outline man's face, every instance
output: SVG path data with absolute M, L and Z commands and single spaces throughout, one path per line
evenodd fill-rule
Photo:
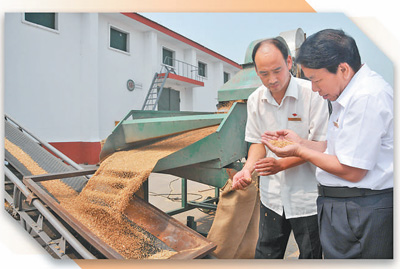
M 292 61 L 290 57 L 286 60 L 284 59 L 282 53 L 274 45 L 270 44 L 263 44 L 258 50 L 255 56 L 255 62 L 257 75 L 259 76 L 264 86 L 268 88 L 273 96 L 277 93 L 285 93 L 290 80 L 290 75 L 289 70 L 292 65 Z
M 304 74 L 307 78 L 311 80 L 312 84 L 312 89 L 314 92 L 318 92 L 320 96 L 321 96 L 325 99 L 329 99 L 331 101 L 335 101 L 339 96 L 343 90 L 345 86 L 343 87 L 344 81 L 341 75 L 341 71 L 339 66 L 337 73 L 336 71 L 336 75 L 330 72 L 325 68 L 319 69 L 313 69 L 302 67 Z

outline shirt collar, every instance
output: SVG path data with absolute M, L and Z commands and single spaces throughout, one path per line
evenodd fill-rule
M 296 99 L 298 99 L 298 92 L 297 85 L 293 76 L 291 76 L 289 84 L 287 89 L 286 90 L 285 95 L 282 101 L 282 104 L 286 97 L 292 97 Z M 276 104 L 276 102 L 268 88 L 266 86 L 262 85 L 263 89 L 263 95 L 261 99 L 266 101 L 271 104 Z
M 355 73 L 353 77 L 340 95 L 336 101 L 338 103 L 343 107 L 345 107 L 349 102 L 353 93 L 355 89 L 356 91 L 356 85 L 358 85 L 360 80 L 362 80 L 370 71 L 369 67 L 365 64 L 363 64 L 361 68 Z

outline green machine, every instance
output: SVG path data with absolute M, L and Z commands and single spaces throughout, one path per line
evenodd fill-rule
M 247 152 L 247 146 L 244 142 L 244 132 L 246 121 L 246 105 L 235 103 L 228 113 L 181 112 L 179 111 L 150 111 L 132 110 L 128 114 L 115 128 L 111 135 L 107 138 L 100 155 L 100 159 L 102 160 L 117 150 L 130 149 L 146 144 L 150 144 L 159 139 L 186 131 L 214 125 L 219 125 L 216 132 L 178 151 L 159 160 L 153 170 L 153 172 L 170 174 L 196 181 L 219 188 L 223 186 L 228 178 L 233 169 L 240 169 L 240 164 L 236 162 L 245 156 Z
M 132 110 L 120 121 L 106 141 L 100 154 L 100 160 L 104 159 L 115 151 L 129 149 L 153 142 L 164 137 L 180 133 L 186 131 L 214 125 L 218 125 L 216 132 L 174 153 L 159 160 L 154 168 L 153 172 L 169 174 L 183 178 L 182 185 L 182 208 L 168 213 L 173 214 L 179 213 L 194 207 L 215 208 L 215 204 L 210 207 L 209 202 L 203 203 L 192 203 L 187 201 L 185 192 L 187 192 L 186 179 L 188 179 L 216 187 L 216 198 L 219 194 L 219 188 L 223 187 L 228 179 L 243 167 L 242 159 L 247 156 L 248 144 L 245 140 L 245 129 L 247 117 L 247 109 L 245 99 L 262 84 L 256 73 L 251 55 L 254 47 L 260 40 L 255 40 L 248 45 L 242 70 L 241 70 L 218 90 L 218 99 L 221 106 L 228 102 L 236 101 L 226 113 L 183 112 L 179 111 L 154 111 Z
M 100 159 L 103 160 L 109 155 L 116 151 L 136 148 L 182 132 L 209 126 L 219 125 L 216 131 L 200 140 L 159 160 L 155 166 L 152 172 L 174 175 L 182 178 L 182 204 L 181 208 L 168 212 L 171 215 L 180 213 L 193 208 L 213 209 L 217 208 L 213 202 L 219 197 L 219 188 L 223 187 L 228 179 L 232 177 L 234 173 L 242 168 L 241 159 L 246 156 L 248 147 L 244 140 L 244 135 L 247 113 L 245 103 L 235 103 L 227 113 L 182 112 L 178 111 L 152 111 L 132 110 L 127 115 L 114 129 L 112 133 L 107 139 L 100 154 Z M 187 179 L 215 187 L 215 197 L 201 202 L 187 201 Z M 145 200 L 148 200 L 148 185 L 146 180 L 144 186 Z

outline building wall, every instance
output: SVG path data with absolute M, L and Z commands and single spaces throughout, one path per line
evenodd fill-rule
M 180 91 L 180 109 L 188 111 L 216 111 L 217 91 L 223 84 L 223 71 L 230 71 L 233 75 L 240 69 L 170 36 L 155 28 L 149 27 L 120 13 L 58 13 L 58 31 L 44 29 L 22 21 L 23 13 L 6 13 L 5 18 L 5 106 L 5 112 L 39 137 L 53 144 L 68 156 L 80 163 L 94 163 L 99 152 L 100 141 L 107 138 L 115 126 L 115 122 L 121 120 L 131 109 L 140 110 L 155 72 L 160 72 L 163 46 L 175 52 L 175 58 L 196 66 L 199 60 L 207 64 L 207 76 L 204 81 L 204 87 L 195 87 L 175 84 L 174 90 Z M 109 47 L 109 33 L 110 25 L 123 31 L 129 33 L 129 53 L 122 52 Z M 133 91 L 128 90 L 126 84 L 130 78 L 139 86 Z
M 142 32 L 135 30 L 132 26 L 120 21 L 116 18 L 104 14 L 99 16 L 99 36 L 98 40 L 99 52 L 99 118 L 100 122 L 99 131 L 99 138 L 104 139 L 111 133 L 116 121 L 121 120 L 131 109 L 140 110 L 144 100 L 148 83 L 146 83 L 148 79 L 145 75 L 147 70 L 152 67 L 147 67 L 144 59 L 145 43 L 145 36 Z M 124 31 L 129 33 L 129 54 L 109 47 L 109 29 L 110 25 Z M 144 84 L 142 89 L 136 89 L 133 91 L 129 91 L 126 86 L 128 79 L 133 79 L 135 82 Z
M 97 72 L 90 72 L 86 66 L 90 57 L 86 48 L 91 45 L 82 41 L 82 34 L 85 29 L 81 27 L 81 15 L 75 14 L 59 14 L 59 31 L 53 31 L 42 29 L 26 23 L 22 23 L 22 13 L 6 13 L 5 18 L 5 100 L 4 108 L 7 113 L 40 137 L 49 141 L 90 141 L 98 138 L 96 120 L 86 122 L 85 118 L 94 119 L 93 114 L 86 111 L 91 107 L 96 108 L 96 103 L 85 97 L 96 93 L 97 87 L 90 82 L 96 81 Z

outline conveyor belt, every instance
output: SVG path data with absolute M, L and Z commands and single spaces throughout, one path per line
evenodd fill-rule
M 17 146 L 34 160 L 41 168 L 49 173 L 58 173 L 75 171 L 76 169 L 68 165 L 45 149 L 23 132 L 19 130 L 16 126 L 5 120 L 5 138 Z M 22 163 L 5 149 L 5 159 L 24 176 L 31 176 L 32 174 Z M 60 180 L 78 192 L 80 192 L 87 183 L 87 178 L 83 176 L 80 177 L 66 178 Z
M 25 177 L 23 181 L 26 186 L 42 201 L 48 206 L 59 216 L 75 231 L 79 234 L 92 246 L 107 258 L 120 259 L 124 257 L 75 218 L 61 206 L 59 201 L 40 183 L 44 180 L 48 180 L 59 179 L 79 193 L 81 192 L 88 180 L 84 175 L 88 175 L 86 171 L 71 167 L 49 152 L 39 144 L 40 139 L 33 138 L 18 127 L 12 123 L 5 121 L 5 138 L 10 142 L 17 146 L 42 168 L 49 174 L 43 175 L 32 175 L 28 168 L 14 156 L 9 151 L 5 150 L 5 159 L 17 170 Z M 150 239 L 149 243 L 143 246 L 145 255 L 161 254 L 165 251 L 175 253 L 169 258 L 174 259 L 190 259 L 202 257 L 216 248 L 216 246 L 195 232 L 149 204 L 136 197 L 132 197 L 132 201 L 123 213 L 123 219 L 127 221 L 133 227 L 137 228 L 139 233 L 141 233 Z

